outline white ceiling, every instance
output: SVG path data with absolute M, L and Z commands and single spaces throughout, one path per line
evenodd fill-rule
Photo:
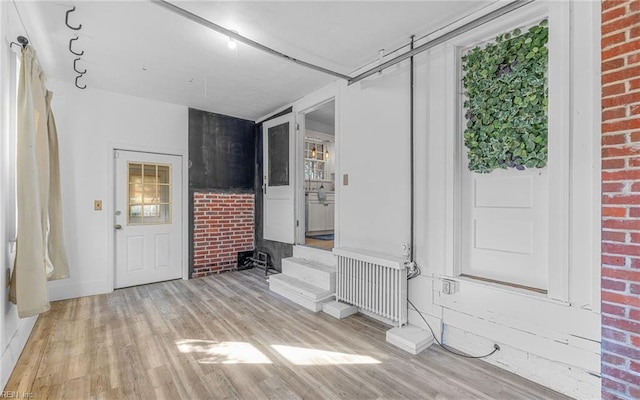
M 228 50 L 226 37 L 147 1 L 76 1 L 72 3 L 17 1 L 17 7 L 26 26 L 27 34 L 37 52 L 43 68 L 49 77 L 73 83 L 77 74 L 72 70 L 74 57 L 68 50 L 69 40 L 77 33 L 81 38 L 72 44 L 75 51 L 86 51 L 77 68 L 89 70 L 79 83 L 96 88 L 173 103 L 253 120 L 263 116 L 333 81 L 335 77 L 311 70 L 239 43 L 236 51 Z M 376 59 L 380 49 L 393 50 L 407 43 L 412 34 L 420 37 L 487 6 L 496 0 L 486 1 L 462 1 L 292 2 L 278 1 L 205 2 L 177 1 L 179 6 L 251 39 L 294 57 L 348 75 Z M 82 24 L 82 30 L 72 31 L 65 26 L 65 14 L 72 4 L 78 8 L 70 16 L 70 25 Z M 15 21 L 10 31 L 15 35 L 26 33 Z

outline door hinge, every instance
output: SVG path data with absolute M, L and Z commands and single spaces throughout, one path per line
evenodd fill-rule
M 299 131 L 300 130 L 300 126 L 299 123 L 296 123 L 296 131 Z
M 299 221 L 300 220 L 296 220 L 296 227 L 299 227 L 300 226 Z

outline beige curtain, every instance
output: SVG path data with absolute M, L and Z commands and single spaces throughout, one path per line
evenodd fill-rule
M 52 94 L 45 89 L 43 75 L 35 55 L 35 51 L 30 46 L 22 50 L 22 60 L 18 96 L 17 178 L 18 232 L 15 263 L 11 279 L 10 300 L 17 305 L 18 313 L 21 318 L 36 315 L 49 309 L 47 286 L 47 280 L 67 278 L 69 274 L 62 230 L 62 210 L 59 173 L 58 144 L 54 118 L 50 106 Z

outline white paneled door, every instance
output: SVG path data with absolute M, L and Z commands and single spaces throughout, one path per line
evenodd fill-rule
M 547 169 L 507 170 L 496 170 L 487 174 L 480 174 L 469 171 L 465 166 L 463 174 L 462 195 L 462 259 L 461 272 L 465 275 L 544 290 L 548 289 L 549 257 L 549 175 Z
M 295 226 L 294 202 L 295 184 L 295 143 L 294 114 L 287 114 L 263 123 L 263 215 L 263 235 L 265 239 L 286 243 L 294 244 Z
M 182 161 L 181 156 L 117 150 L 114 152 L 115 166 L 115 188 L 116 204 L 114 221 L 115 239 L 115 288 L 119 288 L 180 278 L 182 274 L 182 186 Z

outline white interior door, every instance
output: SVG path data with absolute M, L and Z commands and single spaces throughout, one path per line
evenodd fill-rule
M 289 114 L 267 121 L 263 125 L 263 235 L 264 239 L 293 244 L 295 233 L 295 210 L 294 206 L 295 190 L 295 143 L 294 114 Z
M 115 161 L 115 189 L 116 203 L 114 223 L 115 235 L 115 255 L 116 265 L 114 287 L 118 288 L 180 278 L 182 274 L 182 195 L 182 160 L 180 156 L 116 150 L 114 155 Z
M 487 174 L 473 173 L 463 166 L 462 203 L 462 259 L 461 272 L 465 275 L 546 290 L 548 286 L 549 253 L 549 177 L 547 168 L 541 169 L 513 170 L 496 170 Z

